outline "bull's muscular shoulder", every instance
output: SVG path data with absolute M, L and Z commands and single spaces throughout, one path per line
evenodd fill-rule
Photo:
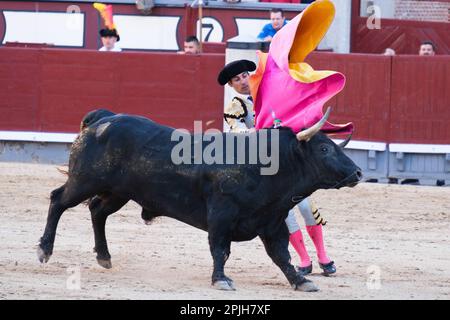
M 214 189 L 224 195 L 229 195 L 236 199 L 239 199 L 245 202 L 247 202 L 254 192 L 258 189 L 260 182 L 259 168 L 250 166 L 241 166 L 233 165 L 220 169 L 222 170 L 215 170 L 210 172 L 213 177 Z
M 155 145 L 161 145 L 163 141 L 170 141 L 170 136 L 173 130 L 172 128 L 158 124 L 147 118 L 139 116 L 122 114 L 117 114 L 101 118 L 87 127 L 82 131 L 80 135 L 90 136 L 96 140 L 98 144 L 105 144 L 108 140 L 109 146 L 118 148 L 122 147 L 127 150 L 140 148 L 145 144 L 150 142 Z

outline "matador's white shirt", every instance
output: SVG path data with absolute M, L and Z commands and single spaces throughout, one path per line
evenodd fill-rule
M 225 106 L 224 113 L 224 132 L 248 132 L 250 128 L 254 128 L 255 124 L 254 121 L 255 115 L 253 107 L 253 102 L 250 95 L 244 95 L 236 93 L 234 97 L 230 103 Z

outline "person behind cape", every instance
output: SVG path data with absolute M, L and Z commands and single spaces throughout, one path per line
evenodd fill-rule
M 226 132 L 244 133 L 248 132 L 255 131 L 253 101 L 250 95 L 249 77 L 249 73 L 255 70 L 256 66 L 252 61 L 246 60 L 238 60 L 227 64 L 219 74 L 218 79 L 219 84 L 223 86 L 227 84 L 234 89 L 236 95 L 228 105 L 224 108 L 224 117 L 225 121 L 224 130 Z M 319 264 L 325 276 L 336 272 L 334 262 L 327 256 L 323 239 L 322 230 L 322 226 L 327 222 L 321 217 L 319 212 L 309 198 L 307 198 L 301 202 L 297 206 L 304 219 L 308 233 L 313 241 L 317 251 L 319 259 Z M 289 230 L 290 236 L 290 242 L 299 255 L 301 263 L 297 270 L 304 275 L 312 273 L 312 263 L 303 241 L 303 237 L 295 216 L 295 212 L 293 208 L 289 213 L 285 221 Z
M 273 127 L 275 121 L 283 126 L 291 129 L 295 133 L 311 126 L 323 117 L 323 105 L 341 91 L 345 85 L 345 77 L 341 72 L 315 70 L 305 62 L 306 57 L 316 48 L 331 26 L 336 12 L 333 2 L 329 0 L 317 0 L 310 5 L 276 33 L 272 40 L 268 54 L 259 52 L 259 61 L 257 69 L 249 80 L 255 111 L 255 129 L 260 129 Z M 319 265 L 324 271 L 325 275 L 336 272 L 333 261 L 330 260 L 325 250 L 322 232 L 322 222 L 315 225 L 307 222 L 307 230 L 316 248 Z M 313 270 L 300 232 L 292 233 L 295 229 L 290 228 L 291 234 L 290 240 L 301 258 L 300 272 L 307 274 Z M 326 134 L 352 135 L 353 131 L 353 123 L 335 124 L 327 121 L 320 131 Z M 311 211 L 315 212 L 314 207 L 310 205 Z
M 225 105 L 224 114 L 225 126 L 224 131 L 235 132 L 245 132 L 254 131 L 254 115 L 252 99 L 250 95 L 249 81 L 249 72 L 256 70 L 256 65 L 252 61 L 246 60 L 238 60 L 227 64 L 219 74 L 218 79 L 219 84 L 223 86 L 223 85 L 227 84 L 234 89 L 236 95 L 229 104 Z

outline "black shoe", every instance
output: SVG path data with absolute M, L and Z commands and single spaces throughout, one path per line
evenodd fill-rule
M 328 276 L 332 274 L 336 273 L 336 268 L 333 261 L 330 262 L 326 264 L 319 263 L 320 268 L 324 271 L 323 272 L 322 274 L 325 276 Z
M 312 262 L 310 265 L 305 267 L 301 267 L 299 266 L 297 270 L 297 271 L 300 275 L 304 276 L 308 274 L 311 274 L 312 270 Z

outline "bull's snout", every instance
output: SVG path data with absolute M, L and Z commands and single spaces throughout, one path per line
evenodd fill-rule
M 357 185 L 362 179 L 363 177 L 362 170 L 359 168 L 351 175 L 352 179 L 350 179 L 348 184 L 346 185 L 349 187 L 353 187 Z

